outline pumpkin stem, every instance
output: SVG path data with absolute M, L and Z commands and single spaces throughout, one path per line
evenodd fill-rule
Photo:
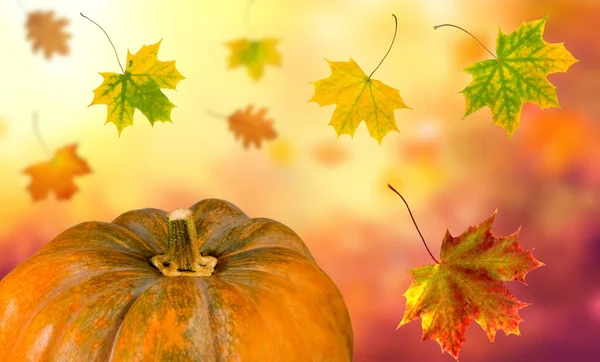
M 192 211 L 188 209 L 176 209 L 168 214 L 168 233 L 169 249 L 165 255 L 160 255 L 154 256 L 150 262 L 166 276 L 209 276 L 213 274 L 218 259 L 211 256 L 201 256 L 200 249 L 202 242 L 198 238 L 194 221 L 192 215 Z

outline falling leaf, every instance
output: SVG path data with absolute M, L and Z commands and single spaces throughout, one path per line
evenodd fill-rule
M 40 200 L 46 197 L 50 191 L 54 191 L 58 199 L 70 199 L 78 189 L 73 180 L 73 176 L 81 176 L 92 172 L 87 162 L 76 154 L 77 144 L 72 144 L 57 150 L 53 158 L 49 161 L 44 161 L 33 165 L 25 169 L 23 172 L 31 176 L 32 180 L 27 189 L 31 194 L 34 201 Z
M 255 113 L 253 115 L 253 105 L 248 105 L 245 110 L 240 109 L 236 111 L 228 117 L 229 127 L 234 134 L 236 138 L 241 138 L 245 149 L 248 148 L 250 144 L 254 144 L 256 148 L 260 148 L 262 140 L 271 140 L 276 138 L 277 134 L 272 127 L 272 123 L 273 121 L 264 117 L 267 111 L 267 108 L 260 109 Z
M 294 147 L 291 141 L 284 139 L 278 138 L 270 143 L 268 151 L 270 157 L 273 163 L 283 166 L 287 166 L 291 165 L 294 159 Z
M 329 124 L 336 130 L 338 137 L 343 134 L 348 134 L 352 137 L 359 124 L 364 120 L 370 135 L 381 144 L 383 137 L 390 131 L 398 131 L 394 114 L 394 109 L 405 108 L 410 109 L 401 98 L 397 89 L 388 86 L 378 80 L 371 79 L 364 72 L 351 57 L 349 62 L 338 62 L 326 60 L 329 64 L 331 69 L 331 76 L 311 83 L 314 87 L 315 93 L 309 101 L 313 101 L 322 106 L 337 104 Z
M 517 311 L 531 304 L 518 301 L 502 283 L 508 281 L 518 281 L 525 284 L 525 275 L 533 269 L 545 265 L 534 258 L 531 252 L 522 249 L 518 242 L 519 230 L 506 237 L 494 238 L 490 232 L 497 210 L 492 216 L 477 226 L 471 227 L 458 237 L 452 237 L 447 230 L 441 246 L 441 260 L 439 264 L 420 267 L 409 271 L 413 279 L 412 284 L 404 295 L 407 300 L 405 314 L 398 327 L 420 317 L 422 321 L 423 334 L 422 340 L 433 339 L 439 343 L 443 352 L 448 351 L 457 361 L 460 349 L 465 340 L 465 331 L 473 319 L 483 328 L 489 339 L 493 344 L 496 331 L 502 329 L 507 334 L 520 334 L 518 324 L 522 321 Z
M 248 74 L 253 80 L 258 81 L 262 78 L 264 71 L 265 64 L 280 66 L 281 60 L 280 54 L 275 48 L 279 40 L 271 38 L 265 38 L 261 40 L 251 40 L 244 38 L 239 39 L 227 42 L 226 46 L 232 51 L 228 59 L 229 69 L 234 69 L 241 66 L 246 66 Z
M 28 30 L 27 39 L 33 39 L 33 50 L 35 54 L 41 47 L 46 58 L 50 59 L 54 52 L 63 55 L 68 54 L 69 50 L 66 40 L 70 38 L 70 34 L 64 32 L 62 28 L 68 24 L 68 20 L 63 18 L 53 19 L 54 15 L 53 11 L 44 12 L 42 11 L 35 11 L 29 12 L 26 27 Z
M 505 34 L 500 30 L 497 39 L 497 58 L 478 62 L 468 67 L 465 71 L 473 75 L 473 81 L 462 91 L 466 101 L 466 111 L 463 118 L 485 106 L 490 106 L 494 123 L 505 129 L 510 137 L 519 126 L 520 116 L 524 103 L 529 102 L 535 103 L 542 108 L 560 107 L 557 97 L 555 87 L 545 78 L 549 74 L 560 72 L 566 72 L 571 65 L 578 61 L 566 49 L 562 43 L 551 44 L 544 41 L 542 37 L 547 18 L 524 23 L 511 34 Z
M 153 126 L 156 121 L 171 122 L 171 110 L 176 106 L 162 93 L 161 88 L 170 89 L 175 89 L 179 81 L 185 79 L 175 67 L 175 61 L 159 61 L 157 58 L 160 42 L 152 45 L 144 45 L 134 56 L 128 51 L 127 64 L 124 74 L 110 73 L 99 73 L 104 79 L 102 84 L 94 90 L 94 98 L 90 105 L 99 104 L 104 104 L 108 106 L 106 123 L 114 123 L 118 130 L 119 136 L 124 128 L 133 124 L 133 115 L 136 108 L 144 114 Z
M 349 158 L 348 150 L 340 145 L 339 142 L 335 142 L 327 141 L 316 145 L 314 148 L 313 153 L 314 158 L 320 163 L 326 166 L 331 167 L 335 167 L 343 162 Z

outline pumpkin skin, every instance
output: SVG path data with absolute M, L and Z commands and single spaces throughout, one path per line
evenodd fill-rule
M 338 288 L 318 266 L 302 241 L 292 230 L 280 223 L 266 218 L 250 218 L 229 202 L 207 198 L 190 207 L 199 238 L 203 240 L 200 253 L 218 258 L 213 275 L 204 277 L 165 276 L 148 260 L 167 251 L 167 212 L 156 209 L 133 210 L 118 217 L 111 223 L 86 221 L 63 232 L 0 281 L 0 356 L 9 361 L 128 361 L 151 360 L 174 361 L 352 361 L 353 337 L 349 315 Z

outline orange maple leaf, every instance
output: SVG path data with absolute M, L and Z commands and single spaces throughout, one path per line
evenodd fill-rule
M 49 60 L 54 53 L 65 55 L 69 52 L 66 40 L 70 38 L 70 34 L 64 32 L 62 28 L 68 24 L 68 20 L 63 18 L 53 19 L 54 15 L 53 11 L 44 12 L 42 11 L 29 12 L 26 26 L 28 30 L 27 39 L 33 39 L 33 51 L 36 52 L 42 47 L 45 57 Z
M 262 140 L 270 140 L 275 139 L 277 135 L 276 131 L 272 127 L 272 123 L 273 121 L 264 117 L 267 111 L 267 108 L 262 108 L 252 115 L 253 105 L 248 105 L 246 109 L 244 110 L 239 109 L 228 117 L 229 127 L 234 134 L 236 138 L 241 138 L 243 142 L 244 148 L 248 148 L 250 144 L 253 144 L 260 149 Z
M 34 201 L 40 200 L 46 197 L 49 191 L 54 191 L 58 199 L 69 199 L 78 189 L 73 180 L 73 176 L 79 176 L 91 173 L 91 170 L 87 162 L 76 154 L 77 144 L 72 144 L 57 150 L 53 158 L 49 161 L 43 161 L 28 167 L 23 172 L 31 176 L 32 180 L 27 189 L 31 194 Z
M 465 331 L 473 319 L 483 328 L 491 343 L 494 343 L 496 331 L 502 329 L 507 334 L 520 334 L 518 324 L 522 321 L 517 311 L 531 304 L 518 301 L 504 285 L 504 281 L 518 281 L 525 284 L 525 275 L 533 269 L 545 265 L 534 258 L 531 252 L 524 250 L 519 246 L 518 239 L 519 230 L 509 236 L 494 238 L 490 231 L 497 211 L 491 217 L 476 226 L 470 227 L 458 237 L 452 237 L 448 230 L 442 242 L 439 264 L 425 266 L 409 270 L 414 281 L 404 295 L 407 300 L 405 315 L 397 328 L 420 317 L 423 331 L 422 340 L 433 339 L 439 343 L 443 352 L 448 351 L 457 361 L 460 349 L 465 340 Z

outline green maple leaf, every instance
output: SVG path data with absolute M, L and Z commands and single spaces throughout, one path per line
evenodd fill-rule
M 497 39 L 497 58 L 478 62 L 468 67 L 465 71 L 473 75 L 473 80 L 462 92 L 466 101 L 466 111 L 463 118 L 485 106 L 489 106 L 492 112 L 494 123 L 505 129 L 510 137 L 519 126 L 521 111 L 525 102 L 532 102 L 543 108 L 555 107 L 560 108 L 555 88 L 545 77 L 549 74 L 559 72 L 566 72 L 571 65 L 578 61 L 566 49 L 562 43 L 549 44 L 544 41 L 542 37 L 547 17 L 542 19 L 529 22 L 523 22 L 520 27 L 510 34 L 504 34 L 500 28 Z
M 100 73 L 104 79 L 103 83 L 94 90 L 94 98 L 90 105 L 99 104 L 104 104 L 108 106 L 106 123 L 114 123 L 118 130 L 119 135 L 124 128 L 133 124 L 133 116 L 136 108 L 140 110 L 153 125 L 157 121 L 172 122 L 170 115 L 175 105 L 162 93 L 161 88 L 174 89 L 180 80 L 185 79 L 177 70 L 175 66 L 175 61 L 168 61 L 164 62 L 157 59 L 158 52 L 161 41 L 157 43 L 152 45 L 144 45 L 134 56 L 128 51 L 126 68 L 123 74 L 111 73 Z

